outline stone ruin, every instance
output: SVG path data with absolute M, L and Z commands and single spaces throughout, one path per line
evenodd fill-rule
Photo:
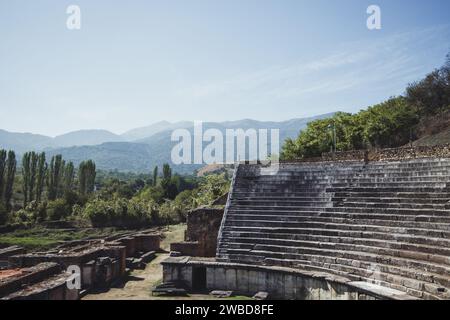
M 328 161 L 314 162 L 281 163 L 278 171 L 271 171 L 260 164 L 241 164 L 237 166 L 218 236 L 216 258 L 171 257 L 164 261 L 164 282 L 181 281 L 192 290 L 226 290 L 251 296 L 260 291 L 268 292 L 271 298 L 290 299 L 450 299 L 450 148 L 443 147 L 415 150 L 408 149 L 379 151 L 375 160 L 388 159 L 384 161 L 368 161 L 366 153 L 356 161 L 346 161 L 345 157 Z
M 187 229 L 185 233 L 185 242 L 172 243 L 170 248 L 173 253 L 177 253 L 178 255 L 204 257 L 214 257 L 216 253 L 217 243 L 217 238 L 223 215 L 224 209 L 208 208 L 200 208 L 190 211 L 187 216 Z
M 42 300 L 76 300 L 89 291 L 98 288 L 110 286 L 113 282 L 125 275 L 127 269 L 145 268 L 146 263 L 150 262 L 155 257 L 155 253 L 160 250 L 160 234 L 143 233 L 117 236 L 102 239 L 74 241 L 65 243 L 51 250 L 44 252 L 25 253 L 23 249 L 15 246 L 0 250 L 0 263 L 2 263 L 0 270 L 0 299 L 9 300 L 37 299 Z M 79 267 L 81 288 L 72 290 L 66 283 L 71 280 L 72 274 L 67 269 L 74 266 Z

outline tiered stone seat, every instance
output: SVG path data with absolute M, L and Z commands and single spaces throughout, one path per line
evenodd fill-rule
M 403 291 L 412 296 L 425 299 L 450 299 L 450 188 L 446 185 L 450 180 L 450 159 L 417 159 L 408 161 L 364 163 L 360 162 L 322 163 L 282 163 L 277 173 L 260 175 L 262 165 L 240 165 L 237 169 L 218 244 L 217 259 L 223 261 L 282 266 L 324 272 L 345 277 L 354 281 L 365 281 Z

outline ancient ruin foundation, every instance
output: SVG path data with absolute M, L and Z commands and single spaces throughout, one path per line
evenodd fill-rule
M 146 263 L 154 259 L 156 251 L 160 250 L 160 234 L 154 234 L 138 233 L 133 235 L 112 237 L 106 239 L 86 240 L 69 242 L 45 252 L 24 253 L 23 249 L 16 247 L 5 248 L 0 251 L 0 261 L 3 261 L 3 266 L 0 270 L 0 299 L 11 300 L 31 299 L 48 300 L 75 300 L 93 288 L 106 287 L 124 275 L 127 269 L 144 268 Z M 74 266 L 80 269 L 80 288 L 71 288 L 67 284 L 73 274 L 65 270 Z

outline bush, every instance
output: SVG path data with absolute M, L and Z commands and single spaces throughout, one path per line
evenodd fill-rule
M 68 216 L 72 213 L 72 209 L 71 205 L 67 203 L 64 199 L 55 199 L 57 200 L 50 201 L 48 202 L 46 212 L 47 219 L 52 221 L 56 220 L 60 220 L 67 217 Z
M 109 205 L 108 201 L 100 200 L 94 200 L 87 203 L 83 212 L 83 216 L 90 220 L 94 227 L 101 227 L 109 225 L 110 223 L 113 210 Z
M 115 227 L 126 228 L 141 227 L 149 225 L 153 220 L 157 220 L 149 210 L 149 206 L 146 206 L 145 202 L 143 202 L 136 200 L 119 199 L 110 201 L 98 199 L 88 202 L 84 210 L 83 215 L 85 218 L 89 219 L 94 227 Z

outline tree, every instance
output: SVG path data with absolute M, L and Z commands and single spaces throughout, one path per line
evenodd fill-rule
M 38 158 L 38 154 L 34 152 L 32 152 L 30 158 L 30 168 L 29 187 L 29 200 L 31 201 L 35 200 L 34 195 L 36 184 L 37 172 Z
M 406 91 L 406 96 L 410 104 L 416 106 L 421 115 L 432 115 L 450 107 L 450 55 L 448 53 L 446 63 L 440 68 L 435 70 L 429 74 L 422 80 L 409 85 Z
M 22 189 L 24 198 L 23 203 L 23 207 L 26 207 L 27 204 L 29 199 L 29 188 L 30 168 L 30 152 L 29 154 L 28 152 L 23 155 L 22 160 Z
M 404 97 L 394 97 L 380 104 L 370 107 L 366 110 L 353 115 L 348 113 L 337 112 L 332 118 L 318 120 L 310 122 L 305 130 L 301 131 L 297 139 L 287 139 L 282 149 L 281 158 L 287 160 L 315 157 L 319 157 L 324 153 L 334 150 L 334 142 L 338 151 L 360 150 L 370 147 L 375 148 L 398 147 L 407 144 L 411 136 L 411 129 L 418 123 L 419 119 L 414 108 L 409 105 Z
M 42 152 L 38 157 L 38 161 L 36 177 L 36 193 L 35 198 L 37 202 L 41 201 L 42 194 L 44 187 L 45 178 L 47 169 L 46 156 L 44 152 Z
M 84 161 L 80 164 L 78 172 L 79 191 L 81 195 L 85 195 L 90 194 L 94 191 L 95 183 L 96 171 L 96 167 L 95 163 L 91 160 L 87 160 L 89 161 Z
M 172 169 L 171 169 L 169 164 L 167 163 L 166 162 L 163 166 L 163 179 L 168 180 L 171 178 L 172 174 Z
M 54 200 L 57 198 L 61 180 L 63 165 L 62 155 L 57 155 L 52 157 L 47 173 L 47 183 L 48 191 L 47 189 L 48 196 L 47 196 L 49 200 Z
M 37 172 L 38 156 L 35 152 L 28 152 L 23 155 L 22 160 L 22 187 L 24 198 L 24 202 L 23 206 L 26 207 L 28 203 L 34 200 L 34 195 L 36 179 Z
M 75 173 L 74 164 L 71 162 L 70 162 L 65 166 L 64 173 L 64 192 L 66 192 L 72 190 L 74 182 Z
M 4 192 L 4 203 L 7 208 L 7 210 L 10 210 L 10 203 L 12 196 L 13 192 L 13 188 L 16 170 L 17 163 L 16 161 L 16 157 L 14 151 L 10 151 L 9 150 L 7 159 L 6 180 Z
M 152 184 L 153 182 L 153 187 L 155 187 L 157 183 L 158 175 L 158 166 L 155 166 L 153 170 L 153 179 Z
M 5 186 L 5 179 L 4 174 L 5 176 L 5 170 L 7 165 L 6 160 L 7 153 L 6 150 L 0 149 L 0 203 L 2 202 L 3 198 L 3 193 Z

